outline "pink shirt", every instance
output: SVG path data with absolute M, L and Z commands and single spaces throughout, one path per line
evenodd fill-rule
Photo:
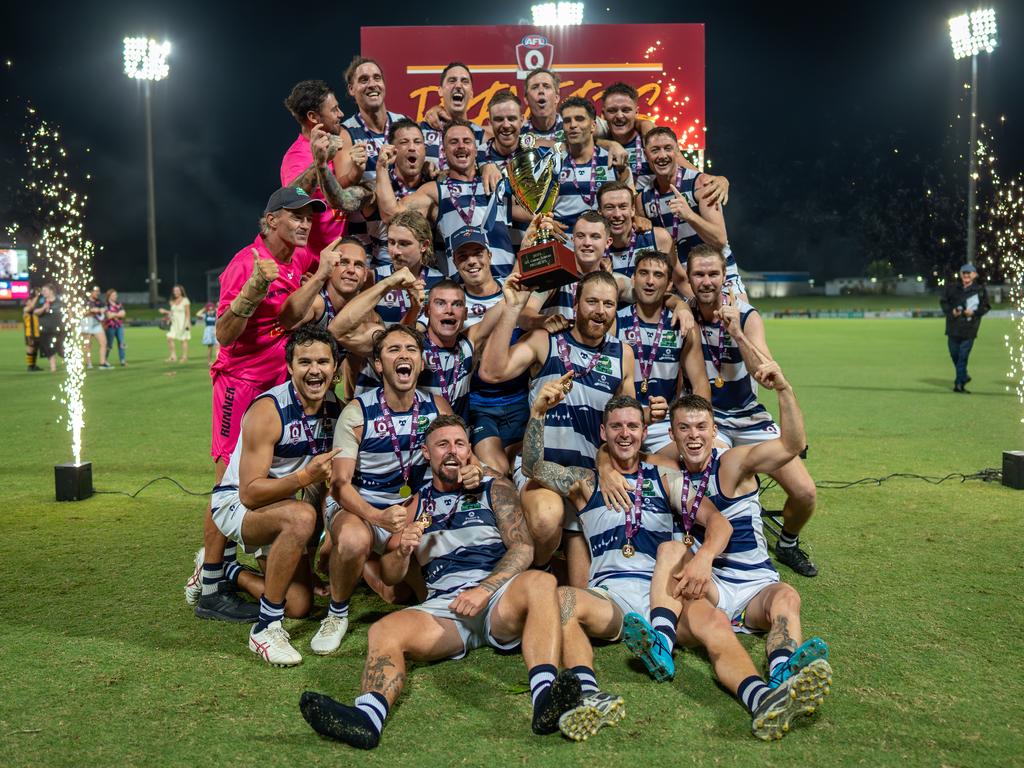
M 300 287 L 303 274 L 310 269 L 312 257 L 305 248 L 296 248 L 289 263 L 278 261 L 279 274 L 269 287 L 267 295 L 248 319 L 245 329 L 233 343 L 223 347 L 211 371 L 226 374 L 249 382 L 262 391 L 284 382 L 287 376 L 284 350 L 288 335 L 277 319 L 288 296 Z M 261 258 L 274 258 L 266 246 L 262 237 L 258 235 L 252 245 L 244 248 L 235 255 L 220 276 L 220 297 L 217 313 L 218 317 L 224 313 L 253 272 L 253 247 L 257 250 Z
M 346 224 L 344 212 L 335 212 L 328 203 L 327 211 L 314 220 L 307 243 L 307 248 L 313 257 L 312 269 L 318 266 L 320 252 L 335 239 L 341 236 L 344 232 Z M 284 155 L 280 173 L 282 186 L 286 186 L 310 166 L 313 160 L 308 138 L 300 134 Z M 327 201 L 318 185 L 314 190 L 304 190 L 313 197 Z M 328 166 L 333 171 L 333 162 L 329 161 Z

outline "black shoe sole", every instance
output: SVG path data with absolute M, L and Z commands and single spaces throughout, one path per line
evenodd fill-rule
M 353 722 L 347 717 L 342 705 L 325 695 L 309 691 L 305 691 L 300 698 L 299 708 L 305 721 L 321 736 L 345 743 L 353 747 L 366 750 L 375 748 L 379 743 L 379 736 L 369 727 Z
M 562 670 L 556 677 L 552 684 L 549 694 L 550 698 L 547 707 L 534 718 L 531 729 L 538 735 L 548 735 L 558 731 L 558 721 L 564 713 L 580 705 L 583 697 L 580 681 L 571 670 Z

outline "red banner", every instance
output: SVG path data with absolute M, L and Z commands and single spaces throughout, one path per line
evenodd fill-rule
M 467 113 L 472 121 L 483 125 L 490 97 L 500 89 L 510 88 L 522 97 L 524 78 L 530 69 L 541 67 L 555 70 L 561 78 L 561 97 L 576 95 L 594 99 L 600 115 L 600 99 L 605 87 L 620 80 L 634 86 L 640 94 L 639 114 L 674 129 L 686 148 L 698 150 L 705 148 L 704 24 L 643 24 L 635 25 L 596 25 L 556 27 L 508 26 L 365 27 L 361 28 L 361 54 L 378 60 L 386 77 L 388 109 L 421 120 L 426 110 L 439 102 L 438 89 L 442 69 L 454 59 L 469 65 L 474 81 L 474 98 Z

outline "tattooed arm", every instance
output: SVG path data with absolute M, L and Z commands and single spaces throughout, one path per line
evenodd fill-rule
M 317 163 L 314 161 L 304 170 L 297 176 L 286 184 L 286 186 L 300 188 L 307 192 L 311 192 L 316 188 L 318 179 Z
M 559 403 L 565 396 L 563 385 L 567 384 L 573 374 L 569 373 L 558 380 L 549 382 L 543 386 L 531 408 L 531 417 L 527 425 L 522 449 L 524 474 L 547 488 L 569 498 L 581 509 L 593 492 L 595 483 L 595 472 L 581 467 L 565 466 L 544 460 L 544 421 L 547 411 Z

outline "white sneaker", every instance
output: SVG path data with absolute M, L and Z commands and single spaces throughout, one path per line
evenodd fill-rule
M 248 648 L 274 666 L 285 667 L 299 665 L 303 659 L 290 643 L 290 636 L 279 621 L 271 622 L 262 632 L 256 632 L 254 626 L 250 633 Z
M 204 547 L 197 551 L 194 559 L 195 565 L 194 570 L 184 586 L 184 595 L 186 603 L 195 606 L 202 594 L 202 567 L 204 562 L 205 552 Z
M 320 627 L 310 642 L 310 648 L 315 655 L 326 655 L 332 653 L 338 649 L 347 631 L 348 625 L 348 618 L 329 615 L 321 621 Z

